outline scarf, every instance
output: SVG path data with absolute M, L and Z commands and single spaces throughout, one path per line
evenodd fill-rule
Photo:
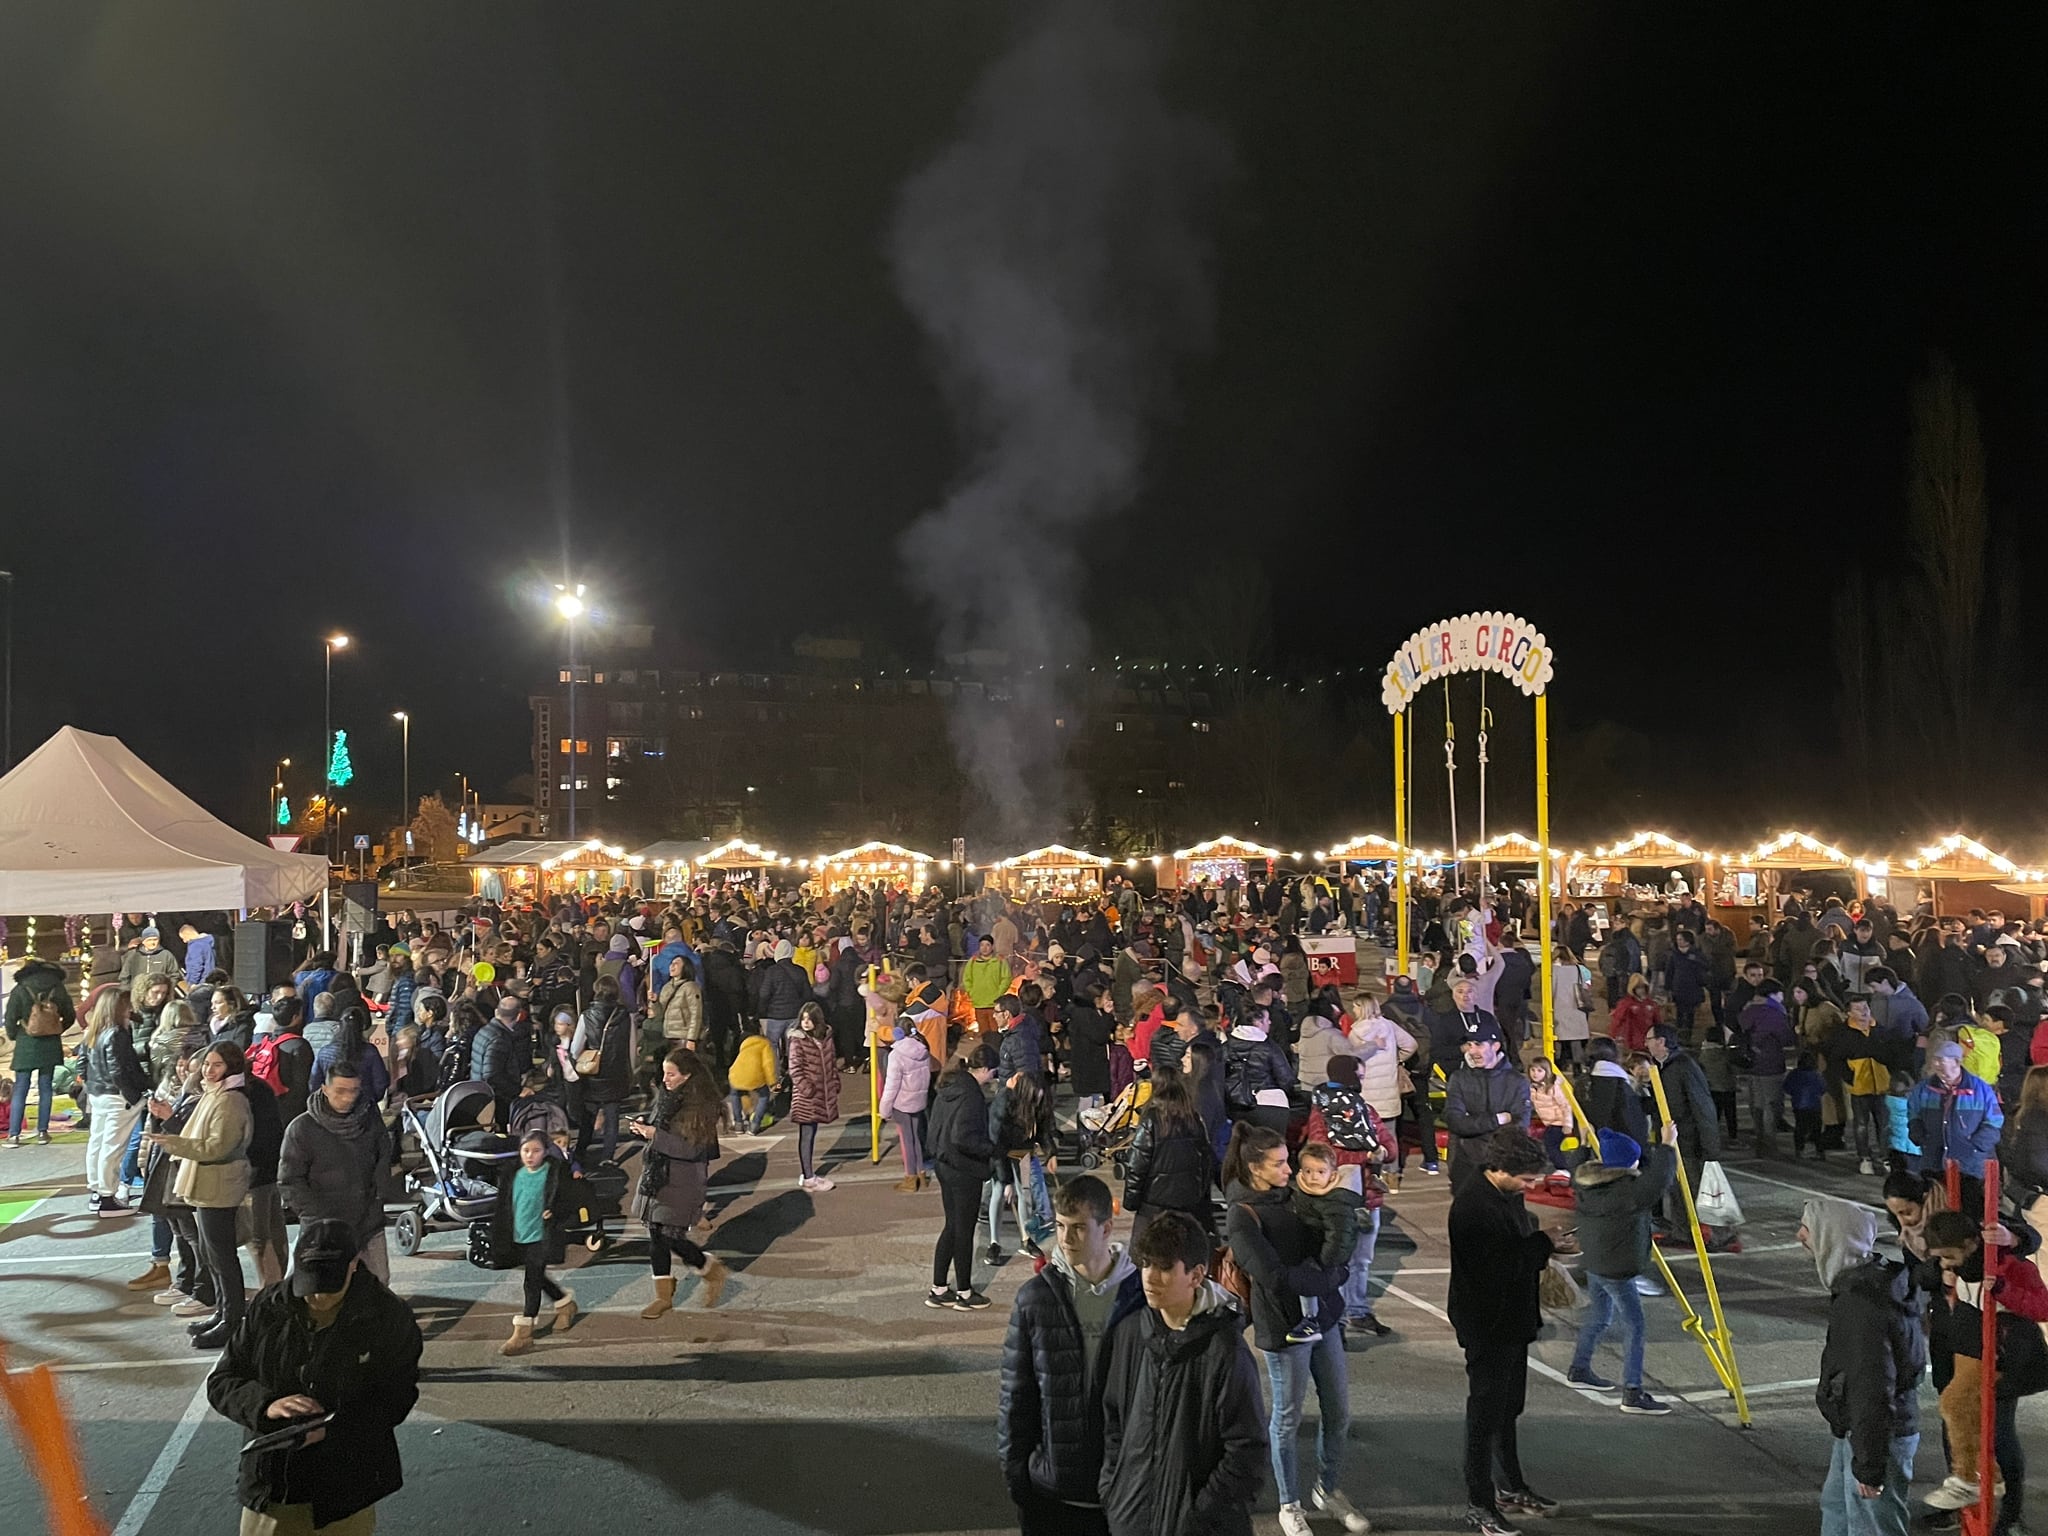
M 638 1187 L 639 1196 L 648 1199 L 654 1198 L 665 1184 L 670 1171 L 670 1157 L 653 1149 L 651 1142 L 643 1156 L 643 1170 Z M 683 1105 L 681 1088 L 671 1089 L 664 1083 L 657 1087 L 646 1120 L 658 1130 L 666 1129 L 674 1120 Z
M 352 1141 L 361 1138 L 368 1130 L 368 1117 L 362 1113 L 362 1102 L 346 1114 L 338 1113 L 330 1107 L 322 1094 L 317 1092 L 307 1095 L 306 1112 L 321 1128 L 342 1139 Z

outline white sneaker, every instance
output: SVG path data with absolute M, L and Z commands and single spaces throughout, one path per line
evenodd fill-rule
M 824 1192 L 833 1190 L 836 1186 L 834 1181 L 822 1175 L 814 1175 L 810 1182 L 810 1187 L 813 1192 Z
M 151 1300 L 154 1304 L 164 1306 L 176 1306 L 191 1300 L 190 1295 L 174 1286 L 170 1286 L 152 1296 Z
M 1945 1510 L 1958 1510 L 1977 1503 L 1979 1499 L 1979 1485 L 1974 1481 L 1966 1480 L 1951 1474 L 1927 1498 L 1926 1503 L 1931 1508 Z
M 1872 1160 L 1865 1158 L 1859 1162 L 1859 1173 L 1866 1176 L 1874 1175 L 1877 1170 Z
M 214 1305 L 189 1299 L 172 1306 L 172 1315 L 181 1318 L 188 1318 L 212 1315 L 218 1310 Z
M 1278 1512 L 1279 1529 L 1283 1536 L 1313 1536 L 1312 1527 L 1301 1504 L 1282 1505 Z
M 1318 1485 L 1311 1491 L 1311 1502 L 1319 1510 L 1338 1519 L 1347 1531 L 1353 1533 L 1365 1533 L 1371 1531 L 1371 1523 L 1367 1516 L 1357 1510 L 1346 1494 L 1339 1490 L 1327 1490 Z

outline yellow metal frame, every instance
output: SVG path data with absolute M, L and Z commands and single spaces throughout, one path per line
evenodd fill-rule
M 881 1077 L 880 1042 L 873 1020 L 871 1000 L 866 1011 L 870 1076 L 871 1164 L 879 1164 L 882 1155 L 881 1128 L 882 1119 L 879 1104 Z M 867 975 L 868 989 L 871 995 L 879 974 L 877 966 L 869 965 Z
M 1651 1252 L 1664 1283 L 1681 1310 L 1681 1328 L 1700 1344 L 1720 1382 L 1732 1398 L 1741 1427 L 1754 1428 L 1729 1329 L 1682 1157 L 1675 1156 L 1675 1182 L 1682 1196 L 1712 1320 L 1711 1329 L 1687 1299 L 1662 1251 L 1653 1243 Z M 1597 1133 L 1581 1107 L 1568 1079 L 1560 1074 L 1554 1079 L 1565 1095 L 1590 1155 L 1597 1161 Z M 1673 1123 L 1660 1075 L 1653 1069 L 1649 1075 L 1663 1125 Z
M 1554 955 L 1552 897 L 1553 861 L 1550 852 L 1547 693 L 1535 694 L 1536 806 L 1539 880 L 1541 1035 L 1544 1056 L 1554 1058 Z M 1392 895 L 1396 904 L 1397 973 L 1407 974 L 1411 955 L 1411 936 L 1408 880 L 1410 837 L 1408 792 L 1413 752 L 1412 700 L 1394 719 L 1393 741 L 1396 874 Z M 1447 704 L 1450 678 L 1444 678 Z

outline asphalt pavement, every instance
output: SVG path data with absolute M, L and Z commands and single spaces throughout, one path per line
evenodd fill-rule
M 921 1305 L 939 1219 L 937 1193 L 900 1194 L 895 1150 L 871 1166 L 864 1118 L 822 1139 L 838 1188 L 814 1196 L 796 1188 L 794 1135 L 728 1138 L 714 1179 L 712 1247 L 734 1271 L 720 1308 L 703 1311 L 686 1277 L 671 1317 L 640 1321 L 650 1284 L 639 1232 L 568 1276 L 586 1315 L 520 1360 L 497 1354 L 519 1300 L 519 1278 L 470 1267 L 462 1233 L 435 1234 L 416 1258 L 394 1258 L 394 1287 L 414 1305 L 427 1338 L 421 1404 L 400 1433 L 407 1486 L 380 1510 L 385 1530 L 689 1528 L 738 1535 L 970 1533 L 1015 1529 L 995 1463 L 992 1422 L 1007 1304 L 1031 1267 L 1017 1256 L 977 1271 L 997 1306 L 976 1316 Z M 1824 1294 L 1795 1233 L 1810 1191 L 1877 1202 L 1877 1184 L 1845 1161 L 1755 1164 L 1738 1154 L 1728 1165 L 1748 1218 L 1742 1253 L 1713 1261 L 1755 1418 L 1746 1431 L 1670 1298 L 1649 1300 L 1648 1386 L 1676 1405 L 1669 1418 L 1637 1418 L 1563 1383 L 1572 1337 L 1557 1327 L 1539 1345 L 1521 1442 L 1533 1485 L 1565 1504 L 1557 1532 L 1812 1531 L 1830 1443 L 1811 1401 L 1825 1319 Z M 201 1387 L 207 1365 L 166 1310 L 123 1288 L 147 1264 L 148 1222 L 84 1214 L 81 1136 L 0 1156 L 0 1328 L 16 1365 L 51 1363 L 77 1428 L 96 1508 L 116 1536 L 196 1536 L 235 1528 L 234 1456 L 242 1431 L 208 1412 Z M 1374 1274 L 1391 1334 L 1349 1353 L 1353 1429 L 1342 1483 L 1381 1531 L 1454 1530 L 1461 1512 L 1462 1363 L 1445 1320 L 1447 1182 L 1411 1170 L 1390 1211 Z M 11 1531 L 43 1529 L 32 1471 L 14 1456 L 0 1466 L 0 1503 Z M 1919 1492 L 1939 1477 L 1939 1428 L 1928 1389 Z M 1697 1261 L 1677 1254 L 1673 1267 L 1704 1312 Z M 2043 1419 L 2032 1402 L 2022 1407 L 2022 1438 L 2036 1439 Z M 1276 1530 L 1269 1481 L 1257 1529 Z M 1619 1355 L 1607 1344 L 1597 1368 L 1615 1376 Z M 1301 1451 L 1312 1458 L 1313 1405 Z

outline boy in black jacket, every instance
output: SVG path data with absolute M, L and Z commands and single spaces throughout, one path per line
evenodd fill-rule
M 1465 1522 L 1482 1536 L 1520 1536 L 1508 1517 L 1514 1513 L 1549 1515 L 1560 1506 L 1529 1488 L 1519 1463 L 1515 1422 L 1526 1403 L 1527 1351 L 1542 1325 L 1537 1285 L 1556 1246 L 1528 1214 L 1522 1198 L 1548 1175 L 1550 1164 L 1543 1147 L 1517 1128 L 1507 1126 L 1486 1139 L 1474 1150 L 1478 1171 L 1454 1198 L 1449 1217 L 1451 1265 L 1447 1311 L 1467 1360 L 1465 1473 L 1469 1504 Z
M 1212 1240 L 1205 1228 L 1184 1213 L 1166 1210 L 1154 1218 L 1134 1244 L 1146 1305 L 1118 1324 L 1110 1335 L 1102 1401 L 1103 1456 L 1099 1491 L 1110 1536 L 1251 1536 L 1250 1506 L 1263 1481 L 1268 1449 L 1258 1372 L 1242 1336 L 1244 1321 L 1228 1294 L 1208 1279 Z

